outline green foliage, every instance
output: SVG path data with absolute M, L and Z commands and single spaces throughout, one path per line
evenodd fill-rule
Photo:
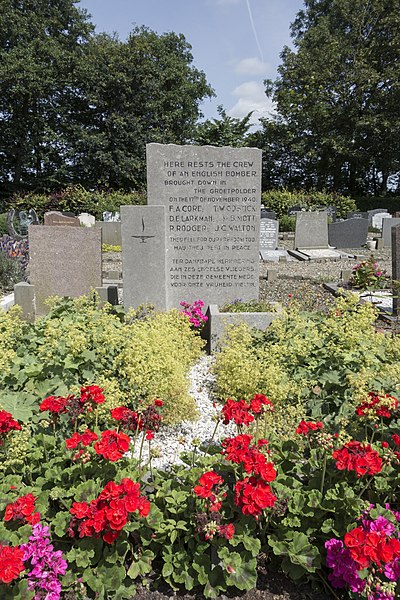
M 351 276 L 349 280 L 349 286 L 362 290 L 375 291 L 375 290 L 384 289 L 390 286 L 390 278 L 386 271 L 381 269 L 372 254 L 371 254 L 369 258 L 362 261 L 353 267 Z
M 0 78 L 3 84 L 0 95 L 0 135 L 4 149 L 0 170 L 1 193 L 8 198 L 16 193 L 56 190 L 72 183 L 79 183 L 90 189 L 101 186 L 107 189 L 143 189 L 145 185 L 145 147 L 148 142 L 185 143 L 193 137 L 196 122 L 202 115 L 199 107 L 203 100 L 215 94 L 206 81 L 205 74 L 194 66 L 190 47 L 183 35 L 170 32 L 159 35 L 145 27 L 133 29 L 125 42 L 104 33 L 97 35 L 86 11 L 77 7 L 75 0 L 60 0 L 54 5 L 45 0 L 16 2 L 3 0 L 0 18 Z
M 252 115 L 251 112 L 241 119 L 235 118 L 228 116 L 226 112 L 220 104 L 217 109 L 220 118 L 206 121 L 199 123 L 196 127 L 194 138 L 195 143 L 199 145 L 227 146 L 234 147 L 238 147 L 247 146 L 248 132 L 251 126 L 250 120 Z
M 278 220 L 284 217 L 283 222 L 283 227 L 292 225 L 295 221 L 288 221 L 287 212 L 290 207 L 297 205 L 306 210 L 315 210 L 322 207 L 331 206 L 335 206 L 337 211 L 338 218 L 346 218 L 348 212 L 356 210 L 356 205 L 353 199 L 349 197 L 335 193 L 324 191 L 311 190 L 307 192 L 303 190 L 295 191 L 290 191 L 286 189 L 276 189 L 263 192 L 262 201 L 265 206 L 276 212 Z M 293 231 L 294 229 L 282 229 L 280 220 L 280 230 L 285 231 Z
M 20 323 L 16 312 L 0 313 L 0 331 L 3 335 L 4 345 L 0 360 L 0 404 L 10 403 L 10 393 L 19 394 L 29 402 L 33 399 L 37 401 L 53 393 L 61 395 L 80 386 L 95 382 L 104 388 L 107 400 L 100 412 L 105 419 L 109 409 L 121 405 L 132 404 L 136 407 L 139 400 L 149 401 L 159 396 L 165 401 L 165 422 L 175 422 L 195 415 L 194 401 L 188 393 L 187 371 L 200 354 L 203 342 L 191 329 L 187 320 L 176 311 L 165 313 L 128 313 L 121 323 L 120 316 L 113 313 L 110 304 L 98 310 L 98 299 L 90 296 L 76 299 L 55 300 L 49 314 L 31 325 Z
M 256 300 L 244 301 L 239 299 L 232 302 L 224 304 L 223 306 L 219 308 L 220 312 L 232 312 L 236 313 L 245 312 L 274 312 L 277 308 L 269 302 L 257 301 Z
M 350 0 L 334 0 L 330 2 L 306 0 L 304 7 L 298 14 L 291 27 L 293 47 L 283 47 L 277 81 L 266 81 L 266 92 L 277 104 L 277 117 L 272 120 L 264 120 L 264 130 L 260 135 L 259 146 L 264 148 L 272 179 L 276 169 L 280 179 L 278 185 L 326 188 L 350 194 L 385 194 L 389 176 L 399 171 L 399 157 L 400 91 L 397 85 L 400 31 L 400 1 L 375 0 L 368 3 Z
M 291 216 L 285 215 L 284 214 L 279 217 L 279 231 L 282 232 L 295 232 L 296 218 L 295 216 Z
M 230 329 L 215 362 L 214 369 L 217 379 L 217 389 L 219 397 L 245 397 L 261 392 L 274 400 L 274 404 L 281 408 L 277 420 L 282 419 L 280 430 L 284 429 L 285 415 L 289 408 L 301 404 L 305 412 L 316 418 L 327 416 L 334 422 L 349 417 L 354 409 L 354 403 L 370 389 L 396 393 L 400 390 L 400 343 L 397 337 L 393 339 L 375 330 L 376 310 L 370 303 L 359 304 L 356 294 L 350 294 L 345 298 L 338 298 L 327 314 L 299 312 L 295 302 L 290 304 L 287 311 L 283 311 L 264 333 L 253 332 L 244 325 Z
M 8 231 L 7 224 L 7 213 L 1 213 L 0 216 L 0 237 L 9 233 Z
M 111 245 L 102 243 L 102 251 L 103 253 L 110 252 L 115 252 L 120 253 L 122 249 L 121 246 Z
M 9 202 L 10 208 L 23 209 L 34 208 L 39 216 L 43 216 L 45 212 L 53 210 L 72 212 L 78 214 L 81 212 L 87 212 L 95 216 L 97 220 L 102 220 L 104 211 L 119 212 L 121 205 L 138 205 L 147 203 L 144 193 L 132 191 L 130 193 L 120 190 L 94 190 L 92 191 L 85 189 L 81 184 L 76 185 L 72 185 L 50 194 L 29 193 L 20 195 L 14 195 Z

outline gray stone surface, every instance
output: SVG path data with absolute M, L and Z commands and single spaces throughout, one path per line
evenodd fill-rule
M 35 287 L 36 315 L 44 315 L 48 310 L 44 303 L 45 298 L 54 295 L 76 297 L 86 294 L 92 289 L 101 286 L 102 278 L 101 230 L 97 228 L 54 226 L 38 226 L 30 225 L 29 230 L 29 244 L 30 260 L 29 267 L 30 281 Z
M 91 227 L 95 225 L 95 216 L 88 213 L 80 213 L 78 216 L 79 221 L 81 225 L 87 227 Z
M 80 227 L 80 222 L 78 217 L 73 216 L 67 216 L 62 213 L 58 211 L 50 211 L 44 214 L 44 225 L 49 226 L 71 226 Z
M 96 292 L 97 292 L 100 298 L 100 306 L 103 306 L 106 302 L 114 306 L 118 305 L 119 301 L 118 296 L 118 286 L 114 285 L 105 285 L 96 288 Z
M 260 250 L 276 250 L 278 245 L 279 221 L 268 218 L 261 218 L 260 223 Z
M 400 224 L 400 218 L 396 218 L 390 217 L 392 218 L 382 218 L 382 233 L 383 247 L 390 247 L 392 242 L 391 234 L 392 228 Z
M 347 213 L 347 219 L 352 219 L 356 218 L 363 219 L 367 219 L 368 221 L 368 212 L 357 212 L 355 211 L 351 212 L 351 211 Z
M 228 326 L 232 325 L 236 325 L 243 322 L 252 327 L 262 330 L 267 329 L 274 319 L 278 318 L 280 311 L 279 305 L 275 303 L 276 312 L 262 312 L 258 313 L 254 312 L 230 313 L 220 312 L 218 305 L 209 304 L 206 314 L 208 318 L 202 335 L 207 341 L 206 351 L 213 354 L 218 348 L 219 341 L 224 334 Z
M 200 298 L 207 304 L 215 303 L 221 304 L 239 297 L 244 300 L 257 299 L 259 290 L 259 239 L 261 192 L 261 150 L 254 148 L 241 148 L 147 144 L 147 188 L 149 205 L 164 205 L 166 212 L 167 226 L 166 239 L 167 307 L 178 306 L 181 300 L 191 301 Z
M 328 235 L 329 245 L 336 248 L 356 248 L 365 245 L 367 241 L 368 231 L 368 219 L 355 217 L 342 221 L 338 221 L 334 223 L 328 224 Z
M 115 213 L 109 211 L 105 211 L 104 213 L 103 211 L 103 221 L 106 222 L 120 222 L 121 218 L 120 219 L 120 214 L 119 212 L 115 212 Z
M 375 209 L 372 209 L 367 211 L 369 223 L 370 226 L 373 226 L 372 220 L 374 215 L 379 213 L 386 212 L 386 213 L 388 212 L 387 209 L 383 208 L 379 208 Z
M 388 218 L 392 218 L 390 214 L 386 212 L 377 212 L 372 215 L 371 219 L 371 223 L 372 227 L 379 229 L 382 229 L 382 223 L 383 219 Z
M 156 308 L 161 310 L 166 308 L 166 237 L 165 233 L 166 219 L 165 206 L 137 206 L 127 205 L 121 207 L 122 255 L 123 282 L 124 292 L 124 308 L 137 307 L 142 303 L 153 304 Z
M 121 222 L 105 221 L 96 221 L 95 226 L 101 228 L 102 232 L 102 243 L 107 245 L 120 246 L 122 245 L 121 228 Z
M 26 322 L 34 323 L 36 310 L 35 309 L 35 290 L 34 286 L 29 284 L 25 282 L 20 282 L 14 286 L 14 304 L 19 305 L 22 310 L 22 317 Z
M 261 208 L 261 219 L 271 219 L 276 220 L 276 212 L 265 208 Z
M 321 212 L 299 212 L 296 216 L 296 221 L 294 249 L 313 248 L 319 249 L 328 247 L 328 229 L 327 214 L 326 210 Z
M 400 314 L 400 297 L 399 299 L 400 291 L 400 226 L 397 225 L 391 229 L 392 260 L 392 279 L 394 283 L 393 288 L 393 314 L 397 316 Z
M 260 249 L 260 256 L 263 261 L 272 262 L 277 262 L 282 261 L 293 260 L 289 256 L 287 250 L 283 249 L 269 250 Z

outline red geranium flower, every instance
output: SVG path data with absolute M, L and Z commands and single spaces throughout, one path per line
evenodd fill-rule
M 93 441 L 97 441 L 98 437 L 96 433 L 92 432 L 88 429 L 82 434 L 75 432 L 70 438 L 66 439 L 66 445 L 68 449 L 75 449 L 79 445 L 86 446 L 90 445 Z
M 49 396 L 42 401 L 40 405 L 40 411 L 48 411 L 52 413 L 59 414 L 67 412 L 67 407 L 70 397 L 53 396 Z
M 274 408 L 272 403 L 265 395 L 261 394 L 255 394 L 250 401 L 250 408 L 253 414 L 259 414 L 263 412 L 264 408 L 272 412 Z
M 303 420 L 301 420 L 297 428 L 296 429 L 296 434 L 305 435 L 306 435 L 311 431 L 315 431 L 323 428 L 323 426 L 322 422 L 307 422 Z
M 240 400 L 236 401 L 232 399 L 228 399 L 222 409 L 222 413 L 224 418 L 223 423 L 227 424 L 233 419 L 237 425 L 248 425 L 254 420 L 254 416 L 249 412 L 250 406 L 244 400 Z
M 228 540 L 232 539 L 233 536 L 235 532 L 235 528 L 233 523 L 230 523 L 226 525 L 222 525 L 218 527 L 218 532 L 220 537 L 224 537 Z
M 21 521 L 25 523 L 35 524 L 40 521 L 40 513 L 35 511 L 35 503 L 36 499 L 33 494 L 30 493 L 19 498 L 14 502 L 6 506 L 4 519 L 6 522 L 11 521 Z
M 389 394 L 381 395 L 374 392 L 369 392 L 366 399 L 357 407 L 355 412 L 358 416 L 381 417 L 390 418 L 393 412 L 397 411 L 398 407 L 398 399 Z
M 247 515 L 258 516 L 266 508 L 270 508 L 274 506 L 277 497 L 272 493 L 270 486 L 261 479 L 257 477 L 252 476 L 236 483 L 235 488 L 235 494 L 234 501 L 237 506 L 241 508 L 243 514 Z
M 8 585 L 12 580 L 17 579 L 20 574 L 25 568 L 23 561 L 23 551 L 18 547 L 2 546 L 0 543 L 0 581 Z
M 2 410 L 0 412 L 0 434 L 6 434 L 12 430 L 21 430 L 21 426 L 17 420 L 13 419 L 12 414 Z
M 82 403 L 91 402 L 96 404 L 100 404 L 104 402 L 105 398 L 103 392 L 105 390 L 96 385 L 88 385 L 90 386 L 85 386 L 81 388 L 80 393 L 80 399 Z
M 332 455 L 336 462 L 337 469 L 342 470 L 355 471 L 358 477 L 366 474 L 370 475 L 374 475 L 380 472 L 382 468 L 382 461 L 377 451 L 373 450 L 370 444 L 356 441 L 350 441 L 343 446 L 343 448 L 334 451 Z
M 130 443 L 130 439 L 126 434 L 118 432 L 114 430 L 107 430 L 102 433 L 101 440 L 94 445 L 94 448 L 97 454 L 101 455 L 108 460 L 114 462 L 118 460 L 128 451 Z

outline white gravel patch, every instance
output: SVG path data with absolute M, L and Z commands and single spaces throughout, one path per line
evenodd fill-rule
M 210 366 L 215 358 L 211 356 L 203 356 L 192 368 L 189 374 L 190 382 L 190 388 L 189 392 L 195 400 L 199 416 L 197 421 L 186 420 L 175 426 L 162 426 L 151 442 L 151 446 L 160 456 L 151 460 L 152 468 L 159 468 L 167 470 L 174 464 L 184 464 L 180 457 L 181 453 L 194 451 L 193 440 L 200 441 L 201 444 L 210 443 L 216 424 L 216 417 L 220 415 L 222 405 L 213 406 L 212 391 L 215 379 L 210 372 Z M 220 422 L 213 440 L 214 442 L 228 436 L 234 436 L 236 430 L 234 424 L 224 425 Z M 145 441 L 142 454 L 142 463 L 148 462 L 149 456 L 148 449 L 149 443 Z M 139 457 L 139 445 L 138 442 L 134 452 L 134 457 Z M 196 454 L 201 453 L 197 447 Z

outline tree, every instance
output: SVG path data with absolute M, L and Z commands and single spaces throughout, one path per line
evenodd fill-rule
M 271 138 L 279 144 L 279 139 L 290 141 L 294 160 L 301 169 L 303 184 L 355 194 L 368 192 L 379 193 L 386 190 L 388 177 L 399 170 L 400 158 L 400 0 L 305 0 L 305 9 L 299 12 L 291 27 L 294 49 L 285 47 L 281 55 L 282 62 L 278 70 L 279 76 L 274 83 L 266 81 L 266 94 L 272 96 L 278 108 L 274 129 L 264 122 L 264 143 L 268 144 Z M 286 148 L 284 143 L 281 147 L 282 155 Z
M 195 144 L 204 145 L 240 147 L 247 145 L 247 138 L 251 125 L 250 120 L 253 112 L 249 112 L 244 118 L 240 119 L 228 116 L 222 105 L 219 105 L 217 109 L 220 119 L 207 120 L 197 125 L 194 137 Z
M 117 37 L 104 34 L 94 37 L 86 50 L 86 60 L 82 62 L 79 77 L 82 95 L 75 116 L 70 123 L 70 157 L 74 178 L 86 185 L 105 185 L 111 187 L 122 187 L 127 189 L 143 185 L 145 181 L 145 145 L 150 142 L 185 144 L 193 137 L 196 121 L 202 116 L 199 106 L 203 99 L 214 95 L 212 88 L 208 85 L 204 73 L 193 67 L 191 49 L 184 36 L 173 33 L 158 34 L 144 27 L 133 29 L 127 42 L 121 42 Z
M 65 141 L 63 137 L 63 122 L 68 111 L 68 100 L 73 91 L 73 75 L 81 56 L 81 51 L 93 29 L 85 11 L 78 9 L 74 0 L 0 0 L 0 181 L 3 187 L 3 193 L 9 193 L 33 186 L 48 186 L 50 181 L 56 182 L 65 178 Z

